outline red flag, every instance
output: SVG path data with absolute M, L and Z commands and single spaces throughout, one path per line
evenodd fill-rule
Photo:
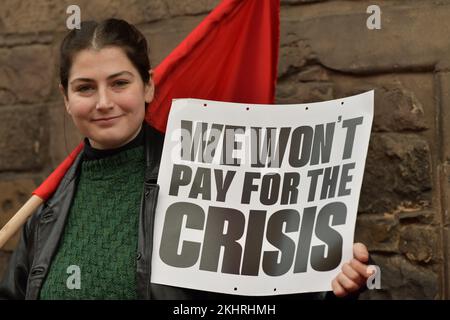
M 233 102 L 250 103 L 273 103 L 276 80 L 279 38 L 279 0 L 233 0 L 222 2 L 155 70 L 156 97 L 146 116 L 147 122 L 160 131 L 165 131 L 170 106 L 173 98 L 195 98 Z
M 223 0 L 187 37 L 154 71 L 154 78 L 156 91 L 155 98 L 147 110 L 146 121 L 161 132 L 165 131 L 172 98 L 194 98 L 245 103 L 258 103 L 269 104 L 274 102 L 278 57 L 279 35 L 279 0 Z M 46 201 L 53 194 L 62 178 L 82 148 L 82 142 L 33 193 Z
M 57 188 L 60 182 L 63 178 L 65 174 L 83 148 L 85 143 L 81 142 L 69 155 L 47 178 L 32 194 L 37 196 L 44 200 L 48 200 Z

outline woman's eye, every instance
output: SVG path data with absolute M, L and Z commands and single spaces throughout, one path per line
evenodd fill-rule
M 113 84 L 114 87 L 122 87 L 126 86 L 129 82 L 128 81 L 120 80 L 119 81 L 115 81 Z
M 91 87 L 93 86 L 81 86 L 77 88 L 76 91 L 81 92 L 86 92 L 94 88 Z

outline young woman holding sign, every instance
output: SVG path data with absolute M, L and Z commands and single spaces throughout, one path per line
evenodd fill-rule
M 53 197 L 31 218 L 23 229 L 21 240 L 10 261 L 10 265 L 0 285 L 0 298 L 14 299 L 205 299 L 213 297 L 222 298 L 226 295 L 154 284 L 150 283 L 153 219 L 158 189 L 156 182 L 164 137 L 144 122 L 146 106 L 152 101 L 155 92 L 145 37 L 133 26 L 122 20 L 109 19 L 100 23 L 84 22 L 79 30 L 72 29 L 63 41 L 60 50 L 60 88 L 67 110 L 81 134 L 85 136 L 85 147 L 65 176 Z M 368 251 L 363 244 L 354 244 L 354 259 L 345 264 L 332 283 L 333 292 L 338 297 L 345 296 L 364 287 L 368 275 Z M 311 293 L 294 296 L 301 298 L 324 298 L 324 294 Z

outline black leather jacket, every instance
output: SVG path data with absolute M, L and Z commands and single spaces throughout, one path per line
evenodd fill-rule
M 76 159 L 64 177 L 55 193 L 29 220 L 23 228 L 21 239 L 18 246 L 11 257 L 9 266 L 0 285 L 0 299 L 39 299 L 39 295 L 65 226 L 70 206 L 75 192 L 76 182 L 83 154 L 81 153 Z M 153 230 L 153 223 L 159 187 L 156 183 L 163 144 L 164 136 L 149 126 L 145 126 L 145 138 L 146 168 L 144 189 L 139 217 L 137 264 L 137 293 L 139 299 L 211 299 L 238 298 L 238 296 L 219 294 L 150 283 Z M 278 298 L 322 299 L 331 295 L 324 293 L 311 293 L 298 295 L 280 296 Z

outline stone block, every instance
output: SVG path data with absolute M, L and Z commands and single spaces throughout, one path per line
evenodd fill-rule
M 375 107 L 374 114 L 373 131 L 396 131 L 398 132 L 407 130 L 418 131 L 427 129 L 424 117 L 424 111 L 422 105 L 415 96 L 413 92 L 400 88 L 388 88 L 383 87 L 375 89 Z
M 450 72 L 446 72 L 442 71 L 442 72 L 437 73 L 436 77 L 438 88 L 439 95 L 438 100 L 439 105 L 440 103 L 439 112 L 440 123 L 442 127 L 442 145 L 444 149 L 443 154 L 446 160 L 446 161 L 450 161 L 450 87 Z
M 375 94 L 374 99 L 374 115 L 372 131 L 377 132 L 391 132 L 414 131 L 422 131 L 429 128 L 426 123 L 423 106 L 416 96 L 414 92 L 405 88 L 399 83 L 396 84 L 392 83 L 384 85 L 372 84 L 356 84 L 354 83 L 351 88 L 346 90 L 346 95 L 356 95 L 367 91 L 374 90 Z
M 281 46 L 279 50 L 278 73 L 279 78 L 287 76 L 298 72 L 301 67 L 305 66 L 307 62 L 313 59 L 314 57 L 311 47 L 304 41 L 298 40 Z
M 40 102 L 46 99 L 50 95 L 54 68 L 52 52 L 50 46 L 40 45 L 31 45 L 9 48 L 0 48 L 0 105 L 4 104 L 9 105 L 19 103 L 27 103 Z
M 438 232 L 435 227 L 428 226 L 412 225 L 408 225 L 401 228 L 400 235 L 400 240 L 399 244 L 400 250 L 406 257 L 409 260 L 413 262 L 424 263 L 428 263 L 432 260 L 436 260 L 437 256 Z
M 304 68 L 296 75 L 295 80 L 302 82 L 319 81 L 328 81 L 330 80 L 327 72 L 325 69 L 318 65 L 313 65 L 315 66 L 309 66 Z
M 446 174 L 444 179 L 446 180 L 445 187 L 444 193 L 446 205 L 447 207 L 444 209 L 446 214 L 446 221 L 448 225 L 450 222 L 450 163 L 448 163 L 445 167 L 445 174 Z
M 62 30 L 66 29 L 65 20 L 67 16 L 65 12 L 69 1 L 63 1 L 57 2 L 49 0 L 39 0 L 30 2 L 25 0 L 6 0 L 2 2 L 2 9 L 0 12 L 0 21 L 3 21 L 4 33 L 27 33 L 56 30 Z
M 405 203 L 419 204 L 423 202 L 428 203 L 431 201 L 429 192 L 432 186 L 431 175 L 431 160 L 430 149 L 427 141 L 418 134 L 410 133 L 372 133 L 370 141 L 363 182 L 361 193 L 359 209 L 360 212 L 392 212 Z
M 157 21 L 169 17 L 169 13 L 167 4 L 165 0 L 153 0 L 155 1 L 138 0 L 126 1 L 122 0 L 98 1 L 80 0 L 77 4 L 79 5 L 85 20 L 93 20 L 100 21 L 111 17 L 123 19 L 130 23 L 138 25 L 143 23 Z
M 283 7 L 281 14 L 281 39 L 288 39 L 292 41 L 304 39 L 310 47 L 318 62 L 329 69 L 351 73 L 365 74 L 373 72 L 389 72 L 415 69 L 432 68 L 440 61 L 449 59 L 450 41 L 448 34 L 450 30 L 450 6 L 448 2 L 436 5 L 431 2 L 423 2 L 406 5 L 385 3 L 382 7 L 382 15 L 381 30 L 371 30 L 367 28 L 366 21 L 369 16 L 366 12 L 367 7 L 372 3 L 365 1 L 328 1 L 320 5 Z
M 175 0 L 133 0 L 129 1 L 121 0 L 97 1 L 83 0 L 79 0 L 75 3 L 70 0 L 55 1 L 53 0 L 36 0 L 32 2 L 24 0 L 5 0 L 2 4 L 2 9 L 0 12 L 0 22 L 5 33 L 15 33 L 24 34 L 40 32 L 67 32 L 66 21 L 70 14 L 66 13 L 67 7 L 73 4 L 79 5 L 80 10 L 81 20 L 94 20 L 99 21 L 104 19 L 113 17 L 123 19 L 129 22 L 137 25 L 145 23 L 157 21 L 171 17 L 206 14 L 214 8 L 220 1 L 218 0 L 187 0 L 182 2 Z
M 48 157 L 48 114 L 47 109 L 43 106 L 17 106 L 13 107 L 0 107 L 0 120 L 2 124 L 0 127 L 0 149 L 2 153 L 0 159 L 0 171 L 6 171 L 21 170 L 19 171 L 41 169 L 44 165 Z
M 181 6 L 179 0 L 166 0 L 167 5 L 170 16 L 191 15 L 204 14 L 212 10 L 221 0 L 184 0 Z
M 333 83 L 327 82 L 303 82 L 283 81 L 278 84 L 276 90 L 276 97 L 275 99 L 277 104 L 307 103 L 325 101 L 333 99 Z
M 49 0 L 38 0 L 30 2 L 25 0 L 7 0 L 2 2 L 2 9 L 0 12 L 0 20 L 3 24 L 3 29 L 5 33 L 21 33 L 23 34 L 41 32 L 67 32 L 66 21 L 69 16 L 66 12 L 68 5 L 77 4 L 80 8 L 81 21 L 93 19 L 99 21 L 107 18 L 114 17 L 124 19 L 133 24 L 137 24 L 159 20 L 169 16 L 168 6 L 166 0 L 154 0 L 150 1 L 142 0 L 136 0 L 128 1 L 120 0 L 100 1 L 80 0 L 75 3 L 70 0 L 57 1 Z M 204 1 L 206 7 L 208 1 Z
M 392 214 L 362 214 L 358 216 L 355 231 L 355 242 L 362 242 L 368 247 L 369 251 L 399 253 L 398 242 L 399 237 L 398 232 L 398 218 Z
M 317 2 L 322 2 L 327 1 L 329 0 L 281 0 L 281 5 L 292 5 L 301 4 Z
M 148 26 L 143 26 L 140 30 L 142 31 L 148 42 L 150 50 L 150 58 L 152 67 L 156 67 L 194 28 L 200 23 L 205 16 L 203 15 L 197 16 L 178 17 L 175 19 L 171 19 L 155 22 Z

